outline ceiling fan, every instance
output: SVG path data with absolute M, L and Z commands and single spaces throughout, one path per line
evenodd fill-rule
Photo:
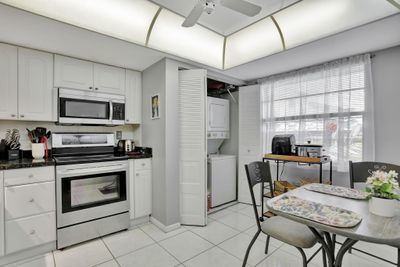
M 194 26 L 204 11 L 208 14 L 212 13 L 218 4 L 225 7 L 233 10 L 245 15 L 252 17 L 256 15 L 260 12 L 262 8 L 260 6 L 256 5 L 244 0 L 198 0 L 198 2 L 192 10 L 185 20 L 182 25 L 184 27 L 190 27 Z

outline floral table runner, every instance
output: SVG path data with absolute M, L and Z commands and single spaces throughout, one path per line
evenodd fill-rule
M 335 186 L 324 184 L 319 184 L 313 183 L 315 184 L 310 184 L 305 186 L 304 188 L 308 190 L 331 195 L 347 198 L 359 200 L 364 200 L 368 198 L 369 194 L 369 193 L 358 190 L 339 186 Z
M 314 221 L 320 223 L 331 226 L 343 228 L 348 228 L 353 227 L 357 225 L 361 222 L 362 218 L 360 215 L 354 212 L 337 207 L 332 206 L 314 202 L 306 200 L 293 196 L 285 196 L 273 202 L 272 207 L 274 210 L 279 211 Z

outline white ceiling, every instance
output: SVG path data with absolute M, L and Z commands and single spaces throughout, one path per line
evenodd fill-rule
M 222 70 L 232 68 L 308 43 L 399 13 L 400 9 L 385 0 L 304 0 L 300 1 L 290 0 L 250 0 L 262 4 L 264 8 L 263 12 L 265 16 L 289 4 L 296 3 L 274 15 L 275 20 L 268 16 L 246 27 L 250 23 L 249 18 L 218 5 L 215 13 L 210 16 L 204 13 L 203 20 L 212 19 L 214 21 L 200 21 L 219 31 L 232 31 L 231 26 L 242 29 L 226 37 L 198 24 L 186 29 L 181 25 L 185 18 L 177 13 L 184 12 L 189 13 L 196 0 L 156 0 L 157 2 L 146 0 L 99 0 L 93 1 L 71 0 L 0 0 L 0 2 L 46 17 L 63 22 L 105 35 L 140 45 L 215 68 Z M 162 2 L 167 8 L 159 8 L 158 2 Z
M 260 13 L 254 17 L 249 17 L 219 5 L 217 5 L 213 13 L 209 15 L 204 12 L 199 21 L 200 24 L 222 35 L 228 35 L 241 29 L 281 9 L 298 1 L 299 0 L 247 0 L 247 1 L 258 5 L 262 7 L 262 9 Z M 185 17 L 187 16 L 199 0 L 152 0 L 154 3 L 171 10 Z
M 162 52 L 70 25 L 14 8 L 0 4 L 0 42 L 8 43 L 70 56 L 141 71 L 165 57 L 173 58 L 191 64 L 200 68 L 206 68 L 212 71 L 214 78 L 218 74 L 221 80 L 237 84 L 266 76 L 320 63 L 339 58 L 361 53 L 373 51 L 400 45 L 400 14 L 396 15 L 307 44 L 303 45 L 226 70 L 221 70 L 207 67 L 189 60 L 172 56 Z

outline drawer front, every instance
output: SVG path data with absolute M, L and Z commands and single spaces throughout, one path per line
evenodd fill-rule
M 48 243 L 56 240 L 56 223 L 55 212 L 48 213 L 39 215 L 6 222 L 5 230 L 6 232 L 6 252 L 7 254 L 11 253 L 36 246 Z
M 146 170 L 151 170 L 151 159 L 136 159 L 138 160 L 134 160 L 135 166 L 135 171 Z
M 4 186 L 10 186 L 26 184 L 41 182 L 50 181 L 55 181 L 55 169 L 53 165 L 48 167 L 43 167 L 25 168 L 21 169 L 9 170 L 4 172 Z
M 5 210 L 6 220 L 15 219 L 27 216 L 53 211 L 55 211 L 55 182 L 47 182 L 43 183 L 39 183 L 18 186 L 6 187 L 5 190 Z

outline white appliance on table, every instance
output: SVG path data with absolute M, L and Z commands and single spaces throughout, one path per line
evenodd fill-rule
M 208 162 L 208 182 L 209 190 L 211 194 L 211 207 L 215 207 L 236 200 L 236 156 L 230 155 L 215 154 L 213 155 L 209 155 Z

